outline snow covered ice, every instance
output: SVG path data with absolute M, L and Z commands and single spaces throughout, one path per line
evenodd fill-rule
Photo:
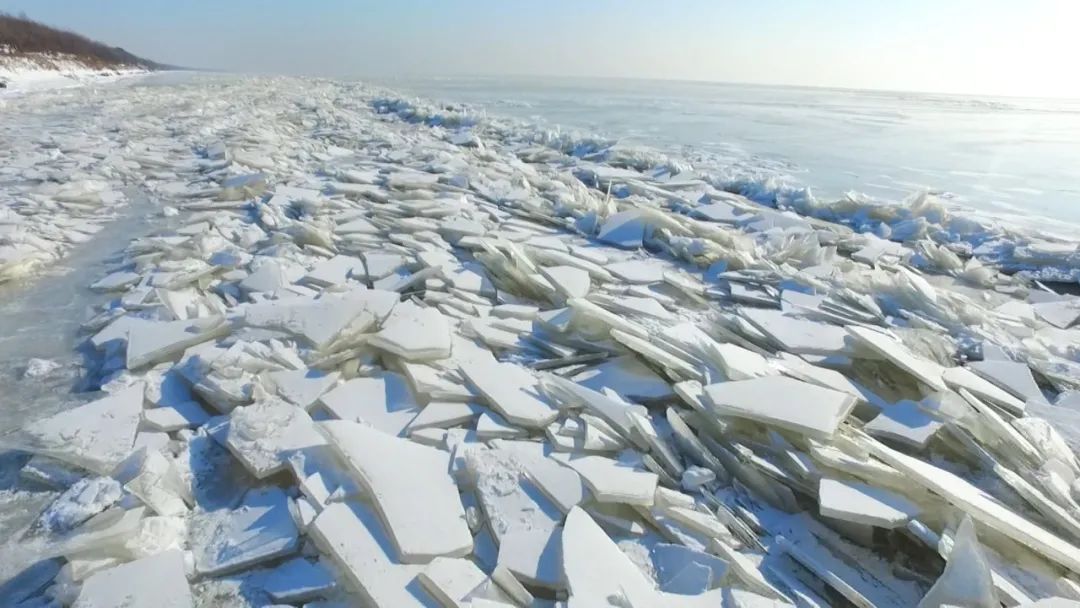
M 714 167 L 644 149 L 577 144 L 524 123 L 415 100 L 360 83 L 192 74 L 8 97 L 2 100 L 0 166 L 0 273 L 7 296 L 74 279 L 89 311 L 64 352 L 25 354 L 11 377 L 15 406 L 0 416 L 0 599 L 21 606 L 421 606 L 472 607 L 1045 605 L 1080 601 L 1079 299 L 995 267 L 1052 258 L 1054 246 L 1007 232 L 1012 260 L 1000 249 L 963 247 L 945 208 L 931 197 L 874 214 L 891 229 L 874 231 L 854 220 L 857 208 L 747 196 Z M 82 366 L 70 408 L 45 393 L 70 390 L 70 367 Z M 91 248 L 108 251 L 101 266 L 80 266 Z M 153 220 L 118 232 L 111 229 L 145 213 Z M 1045 263 L 1059 270 L 1074 262 L 1064 254 Z

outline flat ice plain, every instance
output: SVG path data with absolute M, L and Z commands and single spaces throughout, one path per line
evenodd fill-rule
M 5 606 L 335 606 L 553 607 L 1073 605 L 1080 599 L 1080 301 L 1031 279 L 1076 279 L 1077 245 L 960 215 L 929 194 L 892 206 L 792 199 L 739 188 L 713 167 L 639 146 L 590 143 L 454 105 L 427 103 L 363 83 L 163 73 L 152 77 L 0 96 L 0 287 L 5 314 L 0 323 L 0 603 Z

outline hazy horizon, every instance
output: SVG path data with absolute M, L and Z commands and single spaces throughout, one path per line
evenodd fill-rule
M 539 6 L 483 0 L 452 2 L 413 0 L 389 4 L 328 0 L 312 5 L 286 0 L 252 0 L 168 2 L 161 0 L 113 0 L 104 4 L 65 0 L 0 0 L 0 9 L 82 34 L 159 62 L 193 68 L 348 78 L 397 79 L 436 77 L 610 78 L 1038 98 L 1080 98 L 1080 80 L 1070 76 L 1069 59 L 1080 55 L 1080 38 L 1060 34 L 1061 24 L 1076 22 L 1080 7 L 1066 0 L 1036 0 L 1023 4 L 1006 0 L 920 0 L 887 6 L 844 0 L 769 0 L 751 5 L 727 1 L 688 0 L 663 7 L 647 2 L 603 0 L 580 4 L 557 0 Z

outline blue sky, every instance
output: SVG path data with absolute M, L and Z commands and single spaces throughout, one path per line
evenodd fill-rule
M 534 3 L 516 0 L 399 0 L 379 2 L 349 0 L 0 0 L 0 9 L 73 30 L 162 62 L 228 70 L 352 77 L 507 74 L 662 78 L 989 94 L 1080 97 L 1080 81 L 1072 64 L 1080 54 L 1080 37 L 1069 31 L 1080 19 L 1080 0 L 671 0 L 667 2 L 628 0 L 547 0 Z

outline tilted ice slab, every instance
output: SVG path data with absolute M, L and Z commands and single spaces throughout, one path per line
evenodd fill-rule
M 873 441 L 865 443 L 872 454 L 906 475 L 908 479 L 938 494 L 951 504 L 971 515 L 974 519 L 1074 572 L 1080 572 L 1080 549 L 1057 535 L 1031 522 L 1003 505 L 984 492 L 957 476 L 933 465 L 913 458 Z
M 436 608 L 440 605 L 414 582 L 424 569 L 424 566 L 403 564 L 394 557 L 394 548 L 375 515 L 363 507 L 338 503 L 328 506 L 315 520 L 309 531 L 320 550 L 331 557 L 351 587 L 355 588 L 368 605 L 379 608 Z
M 944 390 L 946 386 L 942 378 L 944 368 L 936 363 L 911 353 L 904 345 L 897 340 L 879 331 L 857 326 L 848 326 L 847 330 L 859 343 L 875 352 L 884 358 L 889 360 L 934 390 Z
M 888 491 L 865 484 L 822 478 L 819 484 L 820 513 L 824 516 L 862 524 L 892 529 L 902 525 L 919 514 L 919 508 L 907 499 Z
M 318 433 L 310 416 L 303 409 L 280 400 L 267 400 L 234 409 L 227 420 L 216 426 L 215 432 L 222 442 L 255 477 L 262 479 L 285 469 L 288 465 L 288 459 L 296 451 L 325 445 L 325 439 Z
M 298 531 L 291 515 L 288 503 L 291 499 L 281 490 L 277 488 L 250 490 L 237 509 L 232 511 L 214 512 L 204 515 L 202 521 L 195 521 L 196 531 L 192 543 L 196 571 L 201 575 L 214 576 L 248 568 L 255 564 L 293 553 L 299 548 Z
M 546 426 L 558 416 L 558 412 L 538 396 L 538 380 L 527 371 L 512 363 L 500 363 L 492 359 L 488 361 L 465 362 L 461 364 L 460 368 L 463 375 L 480 393 L 491 406 L 510 422 L 529 428 L 538 428 Z
M 326 348 L 347 329 L 355 333 L 363 333 L 382 321 L 391 312 L 398 300 L 398 294 L 377 290 L 358 290 L 342 294 L 327 294 L 316 300 L 301 298 L 269 301 L 251 305 L 244 310 L 244 321 L 251 326 L 283 330 L 303 338 L 318 350 Z
M 190 347 L 227 333 L 228 327 L 221 317 L 209 317 L 193 321 L 184 320 L 172 321 L 162 321 L 143 324 L 128 332 L 127 345 L 127 367 L 132 370 L 177 356 Z
M 74 606 L 78 608 L 191 608 L 192 600 L 185 573 L 184 557 L 180 550 L 170 550 L 94 573 L 84 583 Z
M 105 475 L 109 474 L 117 464 L 124 460 L 132 449 L 143 408 L 145 386 L 140 382 L 118 393 L 30 424 L 17 432 L 13 438 L 5 438 L 4 442 L 15 448 L 29 452 L 48 456 Z
M 369 339 L 369 344 L 410 361 L 423 361 L 443 359 L 451 355 L 451 338 L 449 326 L 443 314 L 437 308 L 422 308 L 410 302 L 406 302 L 396 306 L 379 332 Z
M 403 436 L 405 430 L 421 411 L 404 376 L 391 372 L 386 372 L 378 376 L 352 379 L 335 388 L 321 397 L 319 401 L 326 410 L 339 419 L 364 423 L 393 436 Z
M 318 422 L 319 427 L 371 499 L 394 544 L 397 559 L 405 563 L 425 563 L 438 556 L 462 557 L 472 550 L 473 540 L 465 521 L 465 516 L 457 488 L 448 472 L 448 455 L 444 452 L 394 437 L 355 422 L 339 421 Z
M 774 376 L 747 380 L 712 384 L 704 388 L 705 399 L 719 414 L 748 418 L 820 439 L 830 439 L 839 425 L 854 407 L 855 398 L 849 394 L 836 391 L 782 376 Z

